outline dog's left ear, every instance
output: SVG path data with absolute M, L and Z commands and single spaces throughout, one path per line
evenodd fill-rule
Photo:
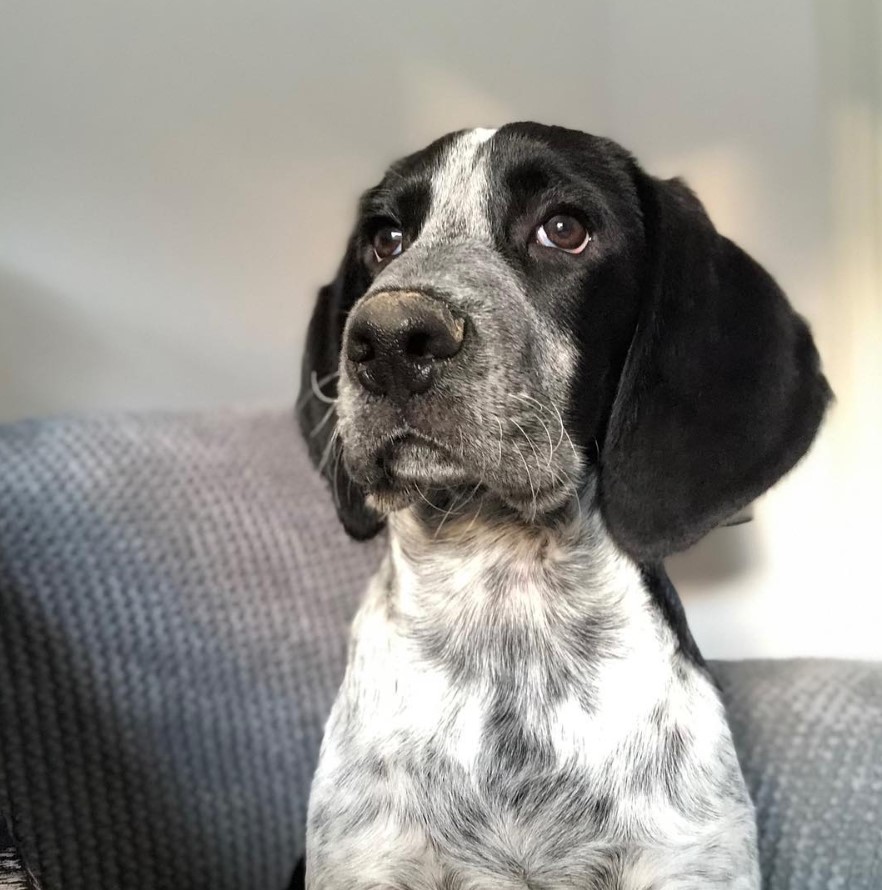
M 809 328 L 768 273 L 728 239 L 717 233 L 699 200 L 680 180 L 659 181 L 638 170 L 635 174 L 640 195 L 649 257 L 641 312 L 614 403 L 601 455 L 600 488 L 604 514 L 613 536 L 624 549 L 640 561 L 653 561 L 686 547 L 762 493 L 797 462 L 810 447 L 831 396 Z
M 357 260 L 357 238 L 353 235 L 334 281 L 320 289 L 308 329 L 301 372 L 301 387 L 297 404 L 300 426 L 313 462 L 328 480 L 333 494 L 338 514 L 347 532 L 357 540 L 365 540 L 377 534 L 384 524 L 381 516 L 367 505 L 361 488 L 352 480 L 343 462 L 341 442 L 335 432 L 336 422 L 334 401 L 337 395 L 337 375 L 344 327 L 348 313 L 369 285 L 366 272 Z

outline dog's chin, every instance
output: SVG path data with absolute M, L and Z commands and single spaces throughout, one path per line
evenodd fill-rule
M 444 448 L 428 439 L 411 435 L 393 438 L 375 456 L 370 480 L 365 487 L 371 505 L 382 512 L 392 512 L 432 498 L 441 492 L 457 490 L 467 486 L 476 486 L 479 477 Z
M 361 486 L 371 507 L 381 513 L 391 513 L 413 506 L 434 507 L 438 510 L 449 510 L 453 503 L 465 508 L 469 503 L 489 497 L 497 506 L 528 522 L 535 522 L 548 515 L 559 511 L 569 503 L 576 504 L 576 492 L 568 484 L 546 489 L 534 489 L 528 484 L 516 489 L 498 487 L 480 469 L 473 467 L 442 444 L 416 433 L 408 433 L 391 437 L 366 458 L 361 466 L 352 468 L 354 478 Z

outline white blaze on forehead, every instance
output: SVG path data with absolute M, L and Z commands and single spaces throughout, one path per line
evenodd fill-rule
M 489 178 L 487 174 L 487 149 L 483 146 L 497 133 L 495 129 L 478 128 L 464 133 L 448 148 L 432 178 L 432 198 L 429 214 L 420 235 L 422 241 L 456 237 L 489 241 L 491 234 L 487 212 L 489 189 Z

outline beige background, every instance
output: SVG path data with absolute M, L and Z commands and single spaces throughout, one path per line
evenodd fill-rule
M 882 657 L 882 580 L 876 552 L 882 545 L 882 395 L 882 13 L 877 0 L 669 0 L 665 2 L 562 0 L 553 4 L 449 1 L 431 4 L 133 0 L 0 0 L 0 419 L 67 411 L 292 402 L 303 333 L 316 286 L 331 276 L 352 218 L 354 197 L 391 159 L 450 129 L 532 118 L 610 135 L 627 145 L 656 174 L 684 174 L 706 202 L 719 226 L 769 267 L 813 326 L 839 401 L 812 456 L 757 507 L 753 524 L 716 532 L 694 551 L 670 561 L 699 641 L 711 656 L 811 654 Z

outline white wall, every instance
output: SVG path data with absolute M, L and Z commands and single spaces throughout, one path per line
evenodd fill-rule
M 758 505 L 753 524 L 715 532 L 695 550 L 670 561 L 699 641 L 711 656 L 814 654 L 882 657 L 882 579 L 876 565 L 882 498 L 882 204 L 882 14 L 875 0 L 776 0 L 560 1 L 552 5 L 448 2 L 428 5 L 296 2 L 45 0 L 4 4 L 0 38 L 0 418 L 64 411 L 293 401 L 303 331 L 317 285 L 332 275 L 360 190 L 377 178 L 386 162 L 449 129 L 533 118 L 611 135 L 633 149 L 653 173 L 687 175 L 721 228 L 768 266 L 812 323 L 839 401 L 810 459 Z

